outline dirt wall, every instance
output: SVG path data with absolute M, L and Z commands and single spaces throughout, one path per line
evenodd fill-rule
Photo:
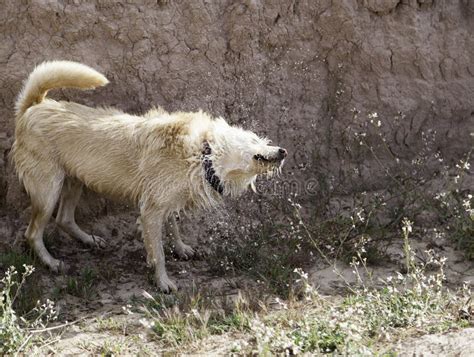
M 291 181 L 299 194 L 310 203 L 328 192 L 344 195 L 352 192 L 384 189 L 390 183 L 385 168 L 422 159 L 429 173 L 436 173 L 447 163 L 457 159 L 471 148 L 474 119 L 474 2 L 469 0 L 444 1 L 428 0 L 359 0 L 323 1 L 299 0 L 145 1 L 123 2 L 101 1 L 0 1 L 0 148 L 5 155 L 0 161 L 0 201 L 12 212 L 26 206 L 27 202 L 6 160 L 14 129 L 12 117 L 13 104 L 22 82 L 35 65 L 45 60 L 66 59 L 83 62 L 103 72 L 111 82 L 107 87 L 91 92 L 62 91 L 50 95 L 90 105 L 115 106 L 130 112 L 141 112 L 153 105 L 161 105 L 169 110 L 194 110 L 200 108 L 269 137 L 290 152 L 284 175 L 278 182 Z M 368 145 L 360 145 L 361 136 Z M 429 153 L 438 159 L 428 159 Z

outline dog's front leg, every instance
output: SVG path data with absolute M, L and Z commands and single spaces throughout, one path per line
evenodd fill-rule
M 194 249 L 190 246 L 186 244 L 182 241 L 180 232 L 177 224 L 177 220 L 176 216 L 172 215 L 168 221 L 173 239 L 174 243 L 174 249 L 176 254 L 182 259 L 188 259 L 192 258 L 195 253 Z
M 160 289 L 165 292 L 176 291 L 177 289 L 176 285 L 168 278 L 165 265 L 165 259 L 162 240 L 163 236 L 163 228 L 165 217 L 162 212 L 151 210 L 143 210 L 141 214 L 144 244 L 147 251 L 148 263 L 151 263 L 155 269 L 155 281 Z

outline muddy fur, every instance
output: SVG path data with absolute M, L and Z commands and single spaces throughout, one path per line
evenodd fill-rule
M 195 208 L 210 208 L 218 206 L 224 196 L 236 196 L 252 186 L 258 174 L 271 174 L 279 170 L 286 156 L 286 150 L 269 145 L 269 141 L 241 128 L 229 126 L 223 118 L 214 118 L 203 112 L 185 112 L 169 113 L 160 108 L 155 108 L 142 116 L 130 115 L 114 109 L 88 107 L 75 103 L 45 99 L 46 94 L 49 89 L 68 87 L 87 89 L 108 84 L 105 77 L 89 67 L 75 62 L 55 61 L 42 63 L 30 75 L 16 103 L 16 128 L 12 156 L 18 175 L 31 199 L 32 216 L 25 236 L 41 261 L 55 271 L 62 269 L 62 263 L 51 256 L 43 244 L 43 232 L 58 200 L 59 204 L 56 222 L 63 231 L 86 244 L 103 245 L 105 240 L 85 233 L 75 224 L 74 213 L 83 185 L 101 194 L 136 204 L 140 208 L 142 231 L 149 264 L 155 266 L 157 286 L 166 291 L 176 289 L 175 284 L 167 277 L 162 242 L 163 225 L 172 213 Z M 223 195 L 219 194 L 206 180 L 202 162 L 204 142 L 211 147 L 210 159 L 223 187 Z M 180 240 L 176 222 L 172 218 L 171 222 L 177 253 L 188 258 L 194 251 Z

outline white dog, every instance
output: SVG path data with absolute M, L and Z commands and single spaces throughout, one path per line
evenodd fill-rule
M 83 185 L 101 194 L 137 204 L 140 209 L 142 228 L 148 263 L 154 265 L 157 286 L 165 291 L 176 290 L 175 284 L 168 278 L 162 244 L 162 227 L 172 213 L 191 208 L 209 208 L 218 205 L 223 196 L 237 196 L 249 187 L 253 187 L 257 174 L 270 174 L 280 169 L 287 154 L 285 149 L 269 145 L 269 141 L 249 131 L 230 126 L 221 118 L 214 119 L 202 112 L 188 113 L 184 112 L 170 113 L 155 108 L 143 116 L 130 115 L 114 109 L 92 108 L 70 102 L 59 102 L 44 98 L 50 89 L 67 87 L 89 89 L 109 83 L 103 75 L 83 64 L 65 61 L 54 61 L 41 64 L 31 73 L 16 103 L 16 128 L 12 156 L 18 175 L 31 199 L 32 215 L 25 236 L 41 261 L 55 272 L 62 268 L 62 263 L 50 255 L 43 243 L 43 232 L 59 198 L 60 201 L 56 221 L 59 227 L 69 235 L 89 245 L 102 245 L 104 241 L 81 230 L 75 222 L 74 213 Z M 180 255 L 189 257 L 194 251 L 181 241 L 173 219 L 176 251 Z

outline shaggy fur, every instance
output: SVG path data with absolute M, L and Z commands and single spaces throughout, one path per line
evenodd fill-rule
M 287 152 L 283 149 L 268 145 L 269 141 L 243 129 L 229 126 L 222 118 L 215 119 L 202 112 L 187 113 L 183 112 L 169 113 L 161 109 L 154 109 L 143 116 L 130 115 L 114 109 L 97 109 L 70 102 L 59 102 L 45 98 L 47 90 L 68 87 L 88 89 L 109 83 L 103 75 L 82 64 L 64 61 L 42 63 L 30 75 L 16 103 L 16 128 L 12 156 L 18 175 L 31 199 L 32 216 L 25 235 L 28 241 L 42 262 L 55 271 L 60 270 L 62 263 L 51 256 L 43 244 L 43 232 L 58 200 L 60 201 L 56 221 L 62 230 L 84 243 L 92 245 L 103 245 L 105 240 L 83 232 L 75 222 L 74 213 L 84 184 L 92 190 L 110 197 L 131 202 L 140 207 L 142 232 L 149 263 L 155 266 L 157 286 L 166 291 L 177 289 L 167 275 L 162 244 L 162 228 L 167 219 L 174 212 L 194 208 L 209 208 L 218 205 L 223 196 L 236 196 L 254 184 L 257 174 L 270 174 L 280 169 Z M 203 143 L 210 147 L 211 153 L 208 157 L 223 187 L 223 195 L 219 194 L 205 178 L 203 167 Z M 188 258 L 194 251 L 181 241 L 174 218 L 171 222 L 177 253 Z

